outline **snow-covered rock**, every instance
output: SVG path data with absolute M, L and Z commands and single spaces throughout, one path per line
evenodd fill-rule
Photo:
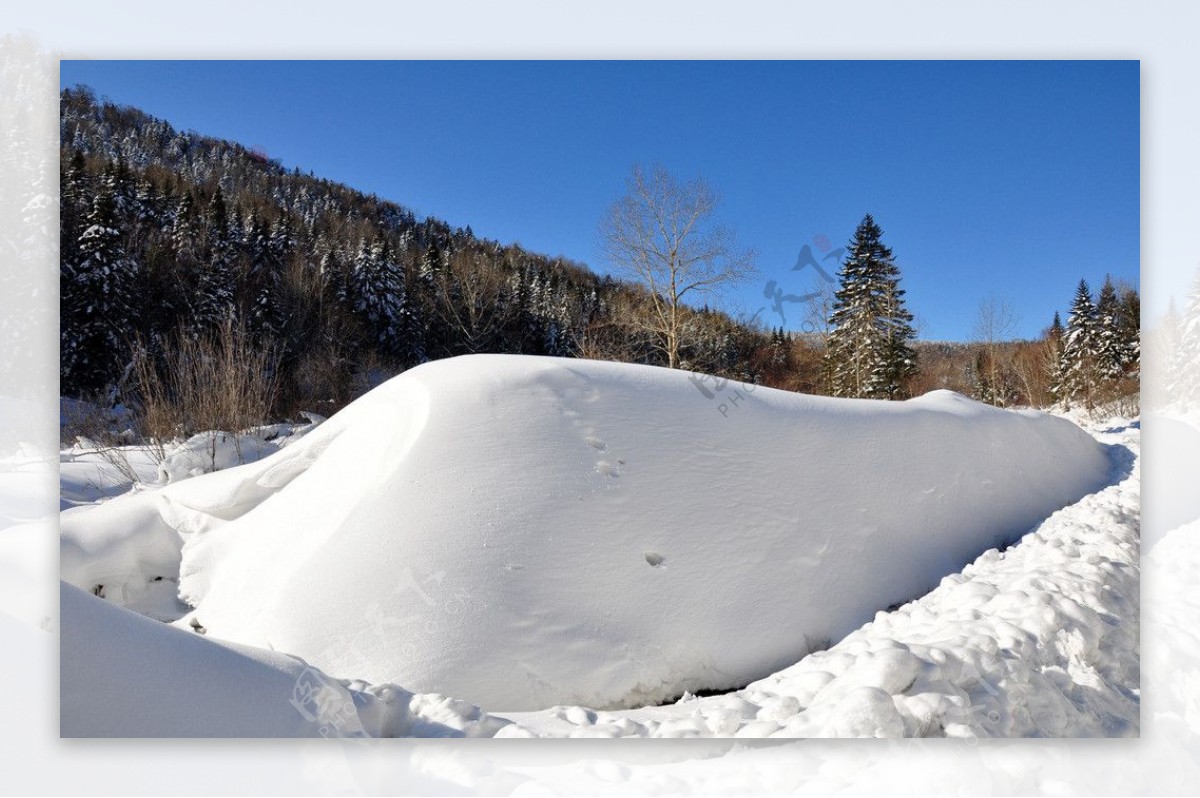
M 1039 413 L 995 410 L 946 391 L 899 403 L 820 398 L 722 382 L 685 372 L 622 364 L 512 356 L 472 356 L 426 364 L 376 388 L 296 443 L 263 461 L 165 486 L 150 509 L 123 498 L 110 501 L 112 550 L 122 504 L 142 517 L 124 526 L 125 535 L 171 530 L 183 541 L 179 589 L 210 636 L 297 654 L 329 674 L 455 696 L 498 712 L 580 703 L 600 708 L 651 704 L 695 690 L 739 687 L 791 665 L 824 641 L 839 639 L 883 608 L 922 595 L 989 548 L 1005 545 L 1053 512 L 1101 485 L 1109 463 L 1095 440 L 1071 423 Z M 890 734 L 905 730 L 903 716 L 876 712 L 896 679 L 918 666 L 888 661 L 868 664 L 888 677 L 863 676 L 839 698 L 838 733 Z M 703 728 L 741 729 L 741 710 L 733 707 Z M 792 715 L 781 705 L 753 710 L 765 726 Z M 89 524 L 81 512 L 68 545 L 86 546 Z

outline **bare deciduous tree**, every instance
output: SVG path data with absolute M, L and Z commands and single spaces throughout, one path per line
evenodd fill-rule
M 613 205 L 601 224 L 601 239 L 606 256 L 616 270 L 648 287 L 652 302 L 652 313 L 638 324 L 654 334 L 671 368 L 679 367 L 684 322 L 683 303 L 745 279 L 755 274 L 753 250 L 738 250 L 732 230 L 715 222 L 714 214 L 719 202 L 716 193 L 701 179 L 680 183 L 659 165 L 647 171 L 634 166 L 626 195 Z
M 1050 377 L 1052 373 L 1052 365 L 1056 365 L 1057 355 L 1055 343 L 1047 338 L 1017 344 L 1012 356 L 1011 367 L 1026 402 L 1033 407 L 1045 406 L 1051 403 L 1050 386 Z
M 444 325 L 458 336 L 466 353 L 488 352 L 509 321 L 509 316 L 516 311 L 507 298 L 508 279 L 496 262 L 470 250 L 462 250 L 454 253 L 449 262 L 447 270 L 437 288 L 437 312 Z
M 981 344 L 985 355 L 984 366 L 987 371 L 986 376 L 987 384 L 991 386 L 991 398 L 994 405 L 1004 404 L 1002 387 L 1003 383 L 1002 374 L 1005 368 L 1006 350 L 1002 344 L 1010 339 L 1016 327 L 1018 318 L 1011 306 L 1006 300 L 988 296 L 980 304 L 973 332 L 973 338 Z

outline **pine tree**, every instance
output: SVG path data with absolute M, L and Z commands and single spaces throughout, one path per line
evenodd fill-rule
M 97 390 L 118 376 L 127 348 L 127 340 L 134 315 L 133 298 L 137 289 L 137 264 L 123 251 L 115 200 L 115 176 L 109 172 L 103 177 L 77 245 L 78 260 L 74 262 L 64 260 L 62 274 L 62 342 L 61 365 L 65 386 L 74 391 Z
M 352 286 L 354 310 L 364 318 L 374 342 L 389 354 L 403 356 L 403 334 L 405 330 L 407 313 L 405 284 L 403 271 L 385 240 L 377 239 L 369 245 L 365 240 L 361 243 L 359 254 L 355 261 Z
M 913 317 L 905 307 L 904 290 L 899 287 L 899 270 L 894 261 L 892 250 L 881 243 L 882 230 L 868 213 L 857 228 L 848 246 L 848 253 L 839 271 L 840 287 L 836 290 L 826 354 L 834 396 L 895 398 L 903 394 L 905 380 L 916 371 L 916 354 L 908 343 L 916 336 L 912 326 Z
M 1125 344 L 1121 339 L 1119 326 L 1120 310 L 1116 288 L 1110 277 L 1106 277 L 1096 302 L 1096 366 L 1098 379 L 1104 382 L 1113 383 L 1123 376 L 1126 359 Z
M 146 178 L 138 181 L 134 197 L 134 216 L 140 223 L 151 223 L 157 221 L 161 210 L 159 206 L 160 198 L 153 183 Z
M 185 191 L 178 202 L 174 212 L 171 230 L 171 240 L 174 253 L 178 256 L 191 258 L 194 254 L 198 238 L 194 215 L 194 202 L 190 192 Z
M 232 243 L 229 239 L 227 211 L 222 190 L 218 186 L 208 207 L 205 220 L 207 229 L 207 251 L 199 266 L 196 284 L 196 294 L 192 302 L 193 316 L 191 327 L 195 333 L 215 328 L 234 314 L 236 290 L 232 264 Z
M 1094 406 L 1099 378 L 1098 355 L 1098 337 L 1096 312 L 1086 280 L 1080 280 L 1067 323 L 1062 352 L 1062 399 L 1069 408 L 1071 401 L 1080 400 L 1089 410 Z
M 430 241 L 419 261 L 414 294 L 411 304 L 420 311 L 415 320 L 419 325 L 421 348 L 420 356 L 421 360 L 436 356 L 447 348 L 447 330 L 437 310 L 438 294 L 445 276 L 445 262 L 443 253 L 435 242 Z
M 252 213 L 245 227 L 244 246 L 249 259 L 246 289 L 238 292 L 249 299 L 249 315 L 251 332 L 262 342 L 277 342 L 282 336 L 286 315 L 283 305 L 281 266 L 274 258 L 275 251 L 265 223 L 257 213 Z
M 92 192 L 83 154 L 78 150 L 74 150 L 69 161 L 64 160 L 64 165 L 61 175 L 60 219 L 61 255 L 69 259 L 71 252 L 77 243 L 85 220 L 92 207 Z
M 1127 288 L 1122 291 L 1118 301 L 1117 334 L 1119 343 L 1122 369 L 1126 375 L 1136 378 L 1140 376 L 1141 337 L 1140 332 L 1140 297 L 1137 289 Z
M 1058 310 L 1056 311 L 1051 325 L 1046 333 L 1046 368 L 1050 394 L 1057 401 L 1062 401 L 1065 397 L 1065 360 L 1063 356 L 1063 344 L 1065 333 Z

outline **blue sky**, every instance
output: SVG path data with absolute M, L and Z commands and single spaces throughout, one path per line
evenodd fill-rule
M 969 339 L 980 301 L 990 295 L 1009 301 L 1019 315 L 1018 335 L 1036 335 L 1058 310 L 1065 312 L 1080 277 L 1097 286 L 1106 273 L 1139 284 L 1139 63 L 1109 62 L 380 62 L 62 61 L 61 85 L 85 84 L 117 103 L 134 105 L 178 127 L 258 146 L 284 163 L 373 193 L 503 242 L 516 241 L 535 251 L 570 257 L 604 272 L 596 228 L 607 207 L 621 195 L 632 163 L 661 163 L 682 179 L 701 175 L 722 194 L 721 218 L 737 230 L 740 243 L 757 249 L 760 275 L 718 304 L 779 321 L 762 291 L 771 279 L 787 294 L 811 291 L 817 272 L 791 270 L 803 245 L 820 255 L 819 235 L 842 247 L 865 212 L 873 213 L 896 257 L 922 339 Z M 785 304 L 789 328 L 799 328 L 799 312 Z

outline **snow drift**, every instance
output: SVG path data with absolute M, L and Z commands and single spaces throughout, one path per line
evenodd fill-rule
M 256 463 L 167 486 L 135 507 L 143 519 L 124 528 L 162 538 L 164 525 L 183 539 L 179 594 L 197 609 L 190 620 L 216 637 L 296 654 L 329 674 L 453 695 L 496 711 L 581 703 L 601 708 L 654 703 L 684 692 L 742 686 L 791 664 L 824 641 L 840 639 L 879 609 L 923 594 L 988 548 L 1006 544 L 1054 511 L 1101 485 L 1109 465 L 1099 444 L 1072 423 L 1035 412 L 998 411 L 945 391 L 898 403 L 812 397 L 719 381 L 684 372 L 623 364 L 515 356 L 469 356 L 422 365 L 377 388 L 280 453 Z M 70 545 L 85 546 L 88 525 L 80 515 Z
M 408 736 L 431 737 L 491 737 L 507 723 L 462 702 L 436 695 L 415 695 L 393 685 L 372 686 L 332 678 L 296 659 L 280 653 L 218 641 L 175 629 L 113 606 L 64 583 L 60 586 L 61 635 L 60 666 L 61 737 L 334 737 L 343 738 Z

